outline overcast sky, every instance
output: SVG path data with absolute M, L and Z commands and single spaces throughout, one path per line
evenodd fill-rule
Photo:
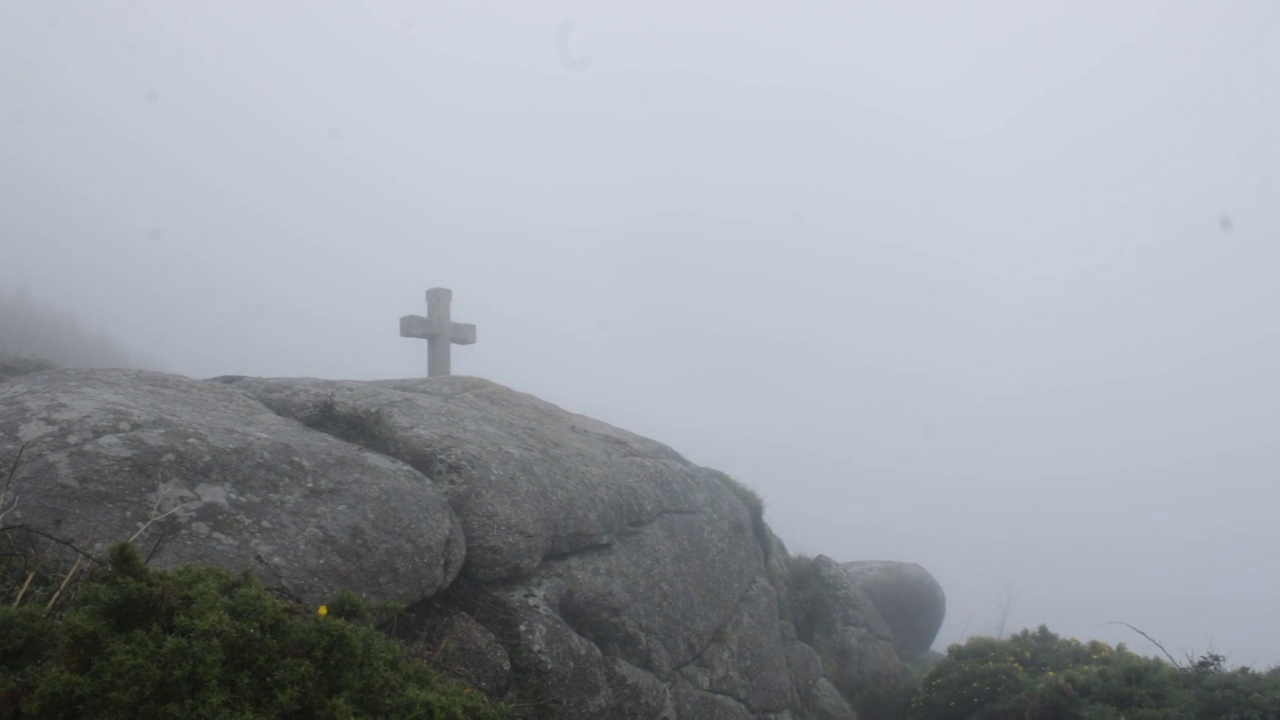
M 949 612 L 937 646 L 994 629 L 1007 588 L 1017 593 L 1009 628 L 1046 623 L 1058 633 L 1156 649 L 1112 620 L 1133 623 L 1177 653 L 1217 650 L 1239 663 L 1280 663 L 1280 526 L 1277 522 L 1280 412 L 1280 5 L 1269 2 L 857 2 L 787 7 L 778 3 L 631 3 L 633 10 L 583 2 L 210 3 L 0 0 L 0 287 L 21 288 L 117 338 L 155 367 L 198 377 L 231 374 L 382 378 L 424 374 L 426 343 L 398 337 L 398 317 L 424 311 L 427 287 L 452 287 L 455 320 L 478 324 L 478 344 L 454 349 L 453 372 L 482 376 L 657 439 L 755 486 L 767 499 L 767 519 L 794 552 L 921 562 L 946 588 Z

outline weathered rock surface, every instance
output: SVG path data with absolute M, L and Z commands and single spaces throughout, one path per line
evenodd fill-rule
M 389 447 L 378 448 L 419 469 L 446 492 L 463 525 L 468 545 L 466 573 L 483 580 L 500 580 L 529 574 L 546 558 L 611 544 L 618 534 L 667 514 L 694 512 L 706 498 L 708 484 L 695 479 L 694 467 L 666 446 L 583 416 L 569 413 L 549 403 L 481 379 L 455 376 L 430 379 L 381 381 L 371 383 L 297 379 L 224 378 L 283 416 L 303 420 L 328 398 L 358 410 L 382 410 L 394 437 Z
M 907 672 L 905 665 L 896 652 L 891 631 L 870 599 L 839 564 L 824 555 L 819 555 L 811 561 L 803 588 L 795 590 L 804 594 L 803 608 L 797 610 L 797 630 L 801 640 L 809 643 L 821 660 L 825 675 L 844 697 L 852 698 L 868 687 L 897 684 Z
M 395 633 L 425 644 L 438 663 L 491 694 L 517 701 L 536 717 L 643 719 L 662 718 L 854 718 L 847 699 L 870 684 L 895 680 L 902 669 L 888 624 L 853 576 L 825 556 L 813 561 L 817 582 L 798 589 L 786 549 L 721 474 L 693 465 L 665 446 L 481 379 L 460 377 L 370 382 L 225 377 L 205 382 L 141 371 L 62 371 L 22 377 L 0 387 L 0 461 L 28 442 L 20 521 L 75 538 L 96 527 L 99 546 L 130 536 L 152 513 L 173 512 L 153 524 L 144 540 L 167 528 L 154 561 L 166 566 L 199 561 L 235 569 L 269 563 L 266 582 L 281 581 L 310 602 L 348 588 L 412 603 Z
M 678 717 L 696 717 L 680 700 L 711 695 L 734 702 L 750 715 L 783 711 L 799 702 L 788 676 L 775 589 L 768 583 L 765 554 L 747 509 L 713 472 L 690 464 L 669 448 L 481 379 L 451 377 L 421 380 L 350 383 L 314 380 L 222 379 L 285 416 L 305 421 L 329 398 L 356 411 L 381 410 L 384 425 L 378 440 L 360 439 L 421 470 L 447 493 L 467 536 L 466 578 L 491 588 L 459 604 L 464 611 L 490 623 L 510 653 L 513 674 L 524 695 L 541 694 L 565 717 L 654 717 L 672 707 Z
M 841 566 L 852 579 L 854 584 L 871 600 L 891 632 L 897 653 L 904 662 L 909 662 L 931 647 L 945 617 L 945 595 L 941 586 L 922 566 L 912 563 L 877 561 L 842 562 Z
M 425 638 L 438 648 L 437 655 L 433 660 L 440 669 L 454 676 L 464 679 L 487 695 L 493 697 L 500 697 L 506 694 L 510 684 L 511 665 L 508 653 L 493 633 L 468 614 L 459 612 L 444 618 L 431 637 Z
M 405 463 L 355 447 L 277 416 L 244 393 L 216 384 L 167 374 L 124 370 L 59 370 L 20 376 L 0 386 L 0 458 L 23 457 L 13 488 L 19 503 L 4 521 L 38 528 L 102 552 L 108 544 L 136 536 L 145 555 L 155 548 L 151 564 L 160 568 L 196 563 L 238 570 L 253 567 L 268 586 L 282 586 L 307 603 L 321 603 L 341 588 L 360 588 L 376 599 L 407 601 L 432 595 L 453 581 L 466 552 L 460 526 L 444 494 Z
M 788 663 L 793 682 L 801 700 L 801 717 L 811 717 L 821 720 L 856 720 L 856 715 L 846 700 L 825 676 L 822 662 L 813 647 L 792 638 L 787 645 Z

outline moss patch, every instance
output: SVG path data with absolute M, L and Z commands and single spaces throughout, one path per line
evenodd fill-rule
M 399 437 L 384 408 L 361 409 L 338 403 L 331 394 L 299 419 L 308 427 L 382 454 L 397 456 L 402 449 Z

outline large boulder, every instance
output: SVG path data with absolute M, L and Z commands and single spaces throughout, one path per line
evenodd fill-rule
M 427 657 L 488 693 L 520 704 L 534 718 L 853 718 L 847 699 L 869 684 L 893 681 L 902 668 L 888 623 L 851 573 L 824 556 L 807 565 L 817 585 L 797 584 L 792 558 L 762 520 L 758 498 L 722 474 L 692 464 L 668 447 L 484 380 L 462 377 L 368 382 L 227 377 L 204 381 L 137 371 L 55 371 L 16 378 L 0 386 L 0 461 L 23 454 L 16 484 L 19 503 L 2 520 L 102 551 L 111 542 L 135 536 L 160 567 L 196 562 L 257 571 L 264 580 L 314 604 L 347 589 L 409 605 L 391 631 L 420 644 Z
M 162 568 L 195 563 L 240 570 L 253 567 L 263 581 L 309 603 L 322 603 L 343 588 L 360 589 L 376 600 L 410 602 L 436 593 L 455 579 L 466 551 L 460 526 L 444 494 L 410 466 L 283 419 L 240 390 L 174 375 L 130 370 L 58 370 L 20 376 L 0 385 L 0 460 L 20 460 L 10 489 L 18 504 L 3 519 L 103 556 L 107 545 L 134 538 L 154 566 Z
M 931 647 L 945 617 L 945 595 L 941 586 L 926 569 L 915 563 L 880 561 L 857 561 L 840 564 L 856 586 L 871 600 L 891 632 L 897 653 L 904 662 L 910 662 Z
M 694 513 L 705 503 L 712 486 L 697 479 L 697 469 L 668 447 L 584 416 L 572 414 L 542 400 L 478 378 L 453 376 L 427 379 L 356 382 L 297 379 L 221 378 L 222 382 L 247 393 L 277 413 L 323 429 L 338 427 L 337 436 L 400 459 L 422 472 L 447 493 L 467 536 L 466 574 L 492 581 L 527 576 L 546 559 L 612 544 L 619 535 L 667 514 Z M 346 414 L 375 413 L 383 429 L 378 433 L 350 434 L 341 425 L 322 423 L 327 403 L 336 403 Z
M 787 711 L 800 703 L 788 673 L 777 598 L 765 560 L 773 545 L 760 543 L 751 513 L 724 475 L 693 465 L 663 445 L 478 378 L 455 377 L 366 383 L 297 379 L 220 378 L 222 383 L 247 393 L 276 412 L 395 457 L 422 471 L 447 494 L 466 534 L 468 553 L 458 590 L 415 608 L 426 636 L 436 633 L 443 616 L 465 613 L 493 631 L 509 653 L 514 690 L 520 697 L 541 699 L 563 717 L 698 717 L 704 704 L 736 708 L 749 716 Z M 362 420 L 377 431 L 331 420 L 335 415 Z

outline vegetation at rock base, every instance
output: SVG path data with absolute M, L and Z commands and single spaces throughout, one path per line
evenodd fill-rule
M 1218 718 L 1265 720 L 1280 717 L 1280 668 L 1260 673 L 1247 668 L 1228 669 L 1225 658 L 1212 652 L 1182 666 L 1134 653 L 1121 644 L 1114 648 L 1101 642 L 1063 639 L 1041 626 L 1036 630 L 1024 630 L 1004 640 L 987 637 L 970 638 L 965 644 L 950 646 L 947 656 L 930 669 L 907 706 L 906 717 L 933 720 L 967 719 L 1076 718 L 1155 720 Z
M 402 643 L 374 628 L 384 609 L 372 608 L 358 595 L 343 592 L 322 608 L 304 608 L 272 595 L 248 573 L 237 576 L 212 568 L 189 567 L 169 572 L 152 571 L 130 543 L 113 546 L 108 562 L 92 560 L 64 541 L 27 535 L 27 528 L 3 524 L 20 510 L 14 484 L 22 453 L 10 465 L 0 466 L 0 718 L 251 718 L 505 718 L 513 712 L 457 680 L 442 676 Z M 946 656 L 911 662 L 906 682 L 897 686 L 868 688 L 849 700 L 863 720 L 899 718 L 1011 720 L 1025 718 L 1175 720 L 1186 718 L 1280 719 L 1280 667 L 1263 672 L 1228 666 L 1225 657 L 1210 652 L 1183 663 L 1138 655 L 1125 647 L 1060 638 L 1043 626 L 1004 638 L 978 637 L 950 647 Z M 388 455 L 412 455 L 401 443 L 385 410 L 348 407 L 330 396 L 299 417 L 310 427 Z M 830 600 L 813 558 L 798 554 L 787 561 L 789 603 L 781 609 L 801 640 L 811 643 Z M 714 477 L 745 506 L 761 546 L 770 547 L 763 500 L 753 489 L 717 471 Z M 0 376 L 11 377 L 58 367 L 50 361 L 5 353 L 0 346 Z
M 0 609 L 0 718 L 504 718 L 510 713 L 457 681 L 444 678 L 371 625 L 371 611 L 360 597 L 346 592 L 322 608 L 302 608 L 274 597 L 248 573 L 237 576 L 218 569 L 191 566 L 167 573 L 148 569 L 131 543 L 112 547 L 109 561 L 68 586 L 55 574 L 14 562 L 23 552 L 4 554 L 5 601 Z M 4 529 L 11 551 L 15 527 Z
M 907 680 L 899 686 L 869 688 L 850 700 L 862 720 L 961 720 L 1086 719 L 1171 720 L 1231 717 L 1236 720 L 1280 720 L 1280 666 L 1262 673 L 1248 668 L 1229 668 L 1224 657 L 1210 652 L 1183 664 L 1130 652 L 1122 643 L 1115 647 L 1099 642 L 1061 638 L 1041 626 L 1035 630 L 1026 629 L 1007 638 L 976 637 L 950 647 L 945 658 L 931 652 L 908 664 Z M 827 591 L 812 557 L 799 555 L 791 557 L 789 589 L 794 623 L 799 640 L 810 642 L 822 629 L 812 622 L 826 611 Z
M 857 713 L 859 720 L 899 720 L 907 716 L 911 703 L 919 692 L 923 678 L 942 656 L 934 651 L 927 651 L 922 656 L 907 664 L 907 674 L 900 684 L 868 688 L 852 699 L 851 703 Z

